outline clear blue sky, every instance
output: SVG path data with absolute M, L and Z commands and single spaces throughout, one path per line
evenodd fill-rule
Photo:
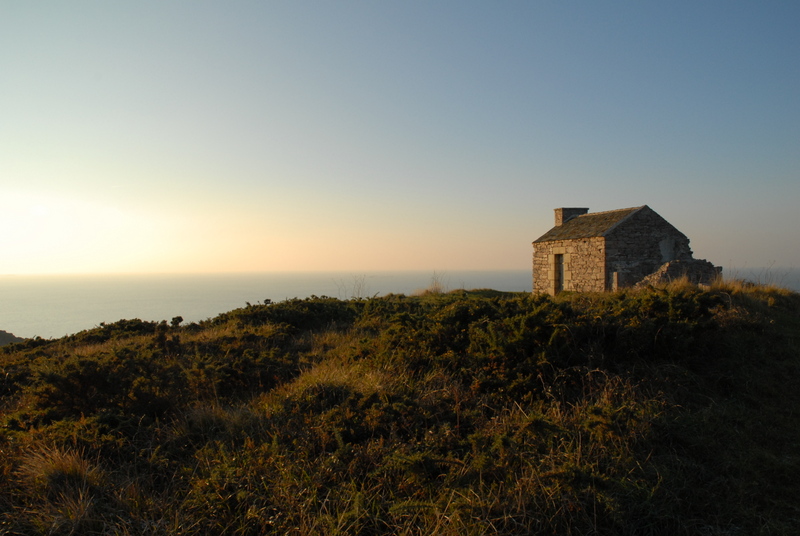
M 555 206 L 584 206 L 596 211 L 648 204 L 691 238 L 695 256 L 731 268 L 800 265 L 800 1 L 673 1 L 667 2 L 515 1 L 276 1 L 34 2 L 9 0 L 0 6 L 0 274 L 53 273 L 423 269 L 528 269 L 532 241 L 551 228 Z

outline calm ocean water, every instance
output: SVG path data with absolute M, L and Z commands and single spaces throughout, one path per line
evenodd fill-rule
M 122 319 L 167 320 L 180 315 L 187 322 L 204 320 L 250 303 L 325 295 L 343 299 L 395 293 L 410 294 L 430 286 L 434 277 L 447 289 L 489 288 L 506 291 L 531 291 L 531 274 L 529 270 L 505 271 L 393 272 L 345 273 L 275 273 L 208 275 L 145 275 L 71 276 L 0 276 L 0 329 L 21 337 L 56 338 Z M 800 292 L 800 269 L 772 269 L 725 270 L 725 276 L 778 285 Z
M 312 295 L 337 297 L 343 299 L 395 293 L 409 294 L 430 286 L 434 277 L 448 289 L 490 288 L 507 291 L 531 291 L 531 274 L 529 270 L 503 271 L 392 272 L 278 273 L 199 275 L 20 276 L 0 276 L 0 329 L 21 337 L 56 338 L 122 319 L 165 320 L 181 315 L 185 322 L 205 320 L 239 307 L 269 299 L 273 302 L 295 297 L 304 298 Z

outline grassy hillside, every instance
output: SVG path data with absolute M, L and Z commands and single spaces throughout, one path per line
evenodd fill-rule
M 125 320 L 56 340 L 33 340 L 0 348 L 0 534 L 377 534 L 472 535 L 495 534 L 724 535 L 800 534 L 800 295 L 779 289 L 724 283 L 706 292 L 688 285 L 611 294 L 565 294 L 555 298 L 488 291 L 461 291 L 343 301 L 325 297 L 252 305 L 197 324 Z

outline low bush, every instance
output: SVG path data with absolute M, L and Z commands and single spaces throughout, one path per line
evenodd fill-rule
M 563 294 L 555 298 L 481 290 L 395 295 L 345 301 L 325 297 L 250 305 L 201 323 L 121 321 L 58 340 L 4 347 L 0 359 L 0 530 L 5 534 L 600 534 L 795 534 L 800 528 L 795 497 L 800 496 L 800 389 L 800 296 L 779 289 L 718 285 L 705 290 L 686 284 L 606 294 Z

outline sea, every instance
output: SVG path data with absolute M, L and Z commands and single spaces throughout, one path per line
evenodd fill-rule
M 250 304 L 314 296 L 325 296 L 343 299 L 372 297 L 390 294 L 413 294 L 435 285 L 445 290 L 488 288 L 516 292 L 532 291 L 532 273 L 528 270 L 479 271 L 317 272 L 212 274 L 108 275 L 0 275 L 0 329 L 19 337 L 57 338 L 123 319 L 138 319 L 152 321 L 168 320 L 180 316 L 186 322 L 198 322 Z
M 495 271 L 309 272 L 289 273 L 118 275 L 0 275 L 0 329 L 20 337 L 58 338 L 122 319 L 138 319 L 152 321 L 168 320 L 180 316 L 186 322 L 198 322 L 250 304 L 314 296 L 325 296 L 343 299 L 374 297 L 392 293 L 410 295 L 436 285 L 445 290 L 490 288 L 496 290 L 516 292 L 531 292 L 532 278 L 530 269 Z M 729 277 L 776 285 L 800 292 L 800 269 L 764 268 L 723 272 Z

